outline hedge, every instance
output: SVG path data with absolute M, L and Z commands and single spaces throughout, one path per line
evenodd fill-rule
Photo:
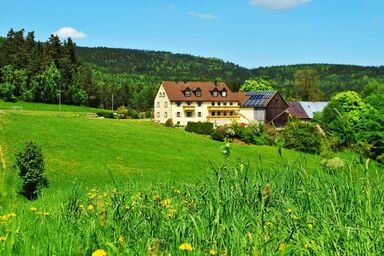
M 192 132 L 199 134 L 211 135 L 213 132 L 213 123 L 205 122 L 188 122 L 186 127 L 185 130 L 185 131 Z

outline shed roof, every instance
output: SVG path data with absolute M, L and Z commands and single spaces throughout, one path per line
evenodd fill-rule
M 277 92 L 278 91 L 261 91 L 259 92 L 246 92 L 245 95 L 249 97 L 249 98 L 245 100 L 242 104 L 242 107 L 266 107 L 271 99 L 272 99 Z
M 293 101 L 292 102 L 288 102 L 290 116 L 295 117 L 301 119 L 309 119 L 308 115 L 307 114 L 299 102 Z
M 312 119 L 313 117 L 315 112 L 322 112 L 326 106 L 327 106 L 328 102 L 319 102 L 303 101 L 299 101 L 300 104 L 308 116 L 308 117 Z

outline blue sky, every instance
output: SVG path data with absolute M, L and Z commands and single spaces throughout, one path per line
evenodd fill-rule
M 99 46 L 170 51 L 176 53 L 187 53 L 200 56 L 215 57 L 230 61 L 246 67 L 255 67 L 288 64 L 311 63 L 330 63 L 384 66 L 384 0 L 378 0 L 165 0 L 76 0 L 57 1 L 39 0 L 1 0 L 0 19 L 0 35 L 5 36 L 11 27 L 17 30 L 23 28 L 27 31 L 35 31 L 37 39 L 45 41 L 53 33 L 74 35 L 76 44 L 83 46 Z

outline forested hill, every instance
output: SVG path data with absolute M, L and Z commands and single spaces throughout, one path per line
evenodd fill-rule
M 314 70 L 318 80 L 319 88 L 324 94 L 325 99 L 327 99 L 332 95 L 338 92 L 348 90 L 353 90 L 359 92 L 361 92 L 370 80 L 375 79 L 375 80 L 384 81 L 384 66 L 377 67 L 373 66 L 342 65 L 338 64 L 303 64 L 301 65 L 288 65 L 282 66 L 262 67 L 251 70 L 251 74 L 256 77 L 261 77 L 266 80 L 273 81 L 276 86 L 279 89 L 286 92 L 285 94 L 289 94 L 287 91 L 294 87 L 296 78 L 295 75 L 298 70 L 307 70 L 309 69 Z
M 233 81 L 243 81 L 250 77 L 250 70 L 228 62 L 215 58 L 198 57 L 186 54 L 174 54 L 169 52 L 159 51 L 152 51 L 128 49 L 121 49 L 101 47 L 94 48 L 82 47 L 77 47 L 76 53 L 79 60 L 105 68 L 109 73 L 143 74 L 158 77 L 163 80 L 223 80 L 228 82 Z
M 237 90 L 243 81 L 252 77 L 257 77 L 265 79 L 271 82 L 275 88 L 282 92 L 287 97 L 294 96 L 292 93 L 296 83 L 296 74 L 298 70 L 305 70 L 310 69 L 315 70 L 319 88 L 324 94 L 323 99 L 329 99 L 329 97 L 337 92 L 347 90 L 353 90 L 361 92 L 370 79 L 384 80 L 384 66 L 378 67 L 369 67 L 353 65 L 321 64 L 288 65 L 282 66 L 263 67 L 252 69 L 248 69 L 232 63 L 223 61 L 216 58 L 210 58 L 198 57 L 186 54 L 174 54 L 169 52 L 159 51 L 152 51 L 128 49 L 120 49 L 101 47 L 94 48 L 84 47 L 77 47 L 76 53 L 79 60 L 89 63 L 102 68 L 102 71 L 112 74 L 144 75 L 156 78 L 160 80 L 197 80 L 204 81 L 221 80 L 227 82 L 232 89 Z

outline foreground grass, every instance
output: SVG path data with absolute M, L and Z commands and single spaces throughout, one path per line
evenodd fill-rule
M 363 166 L 352 163 L 359 168 L 352 169 L 350 165 L 332 175 L 321 170 L 307 171 L 299 161 L 276 164 L 274 168 L 265 168 L 261 158 L 255 166 L 248 166 L 242 163 L 234 165 L 225 161 L 214 165 L 202 183 L 185 185 L 170 182 L 149 186 L 145 189 L 139 189 L 135 183 L 117 183 L 112 187 L 98 187 L 85 190 L 76 185 L 72 186 L 72 191 L 68 198 L 60 204 L 60 208 L 50 211 L 44 200 L 20 207 L 16 207 L 3 214 L 0 232 L 0 254 L 6 255 L 88 255 L 100 248 L 110 255 L 290 255 L 384 255 L 384 234 L 383 203 L 384 179 L 379 169 L 369 175 Z

